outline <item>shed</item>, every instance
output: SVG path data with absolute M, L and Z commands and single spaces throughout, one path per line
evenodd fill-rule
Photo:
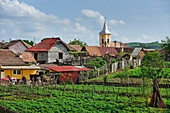
M 133 52 L 132 53 L 132 57 L 135 59 L 142 59 L 145 55 L 143 48 L 134 48 Z
M 88 71 L 91 69 L 87 68 L 80 68 L 73 66 L 56 66 L 54 67 L 45 67 L 48 68 L 50 71 L 50 73 L 60 73 L 60 75 L 55 76 L 57 80 L 58 78 L 59 80 L 59 82 L 65 82 L 70 80 L 75 83 L 78 83 L 78 77 L 81 71 Z

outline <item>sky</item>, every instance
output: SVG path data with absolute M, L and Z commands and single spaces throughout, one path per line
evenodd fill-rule
M 145 42 L 145 43 L 158 41 L 159 42 L 167 36 L 170 36 L 170 0 L 0 0 L 0 41 L 4 40 L 6 41 L 18 39 L 33 40 L 35 39 L 36 43 L 40 42 L 44 38 L 56 37 L 60 37 L 64 42 L 68 43 L 72 40 L 79 39 L 86 42 L 90 46 L 99 46 L 99 32 L 103 29 L 104 19 L 106 17 L 108 28 L 111 32 L 111 41 L 120 41 L 125 43 L 130 42 Z

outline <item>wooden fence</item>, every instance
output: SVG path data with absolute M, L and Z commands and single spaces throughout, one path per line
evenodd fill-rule
M 78 81 L 81 81 L 85 79 L 92 78 L 94 78 L 98 76 L 109 74 L 117 71 L 120 70 L 124 69 L 126 67 L 130 68 L 130 66 L 136 67 L 135 68 L 140 66 L 141 64 L 141 59 L 137 59 L 135 60 L 131 60 L 121 61 L 114 63 L 109 64 L 104 66 L 97 69 L 92 69 L 91 71 L 85 72 L 81 72 L 81 74 L 80 74 L 78 79 L 80 80 Z

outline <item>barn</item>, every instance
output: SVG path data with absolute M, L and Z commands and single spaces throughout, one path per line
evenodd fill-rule
M 70 80 L 75 83 L 78 83 L 78 77 L 81 71 L 88 71 L 91 69 L 87 68 L 80 68 L 73 66 L 56 66 L 52 67 L 45 67 L 48 68 L 50 73 L 55 73 L 56 77 L 57 80 L 58 78 L 59 82 L 59 83 L 69 81 Z

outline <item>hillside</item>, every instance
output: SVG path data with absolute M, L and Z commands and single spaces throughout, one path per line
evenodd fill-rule
M 130 47 L 134 48 L 137 47 L 142 47 L 148 49 L 161 49 L 160 43 L 158 42 L 145 43 L 135 42 L 129 42 L 131 43 L 127 43 Z

